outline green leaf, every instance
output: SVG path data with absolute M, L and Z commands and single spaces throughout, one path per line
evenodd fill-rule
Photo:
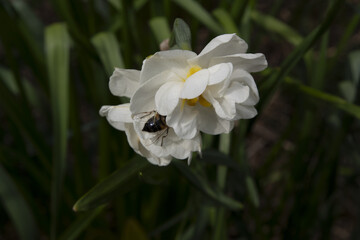
M 115 67 L 122 68 L 124 67 L 124 65 L 122 57 L 120 53 L 120 48 L 117 40 L 114 34 L 109 32 L 103 32 L 95 35 L 91 40 L 92 43 L 96 49 L 97 52 L 106 71 L 107 75 L 109 75 L 110 76 L 113 72 Z
M 199 158 L 199 161 L 204 161 L 204 162 L 218 165 L 222 165 L 226 166 L 231 169 L 237 171 L 241 172 L 241 168 L 239 164 L 235 161 L 225 154 L 221 152 L 214 150 L 204 150 L 206 151 L 202 152 L 202 158 Z
M 35 35 L 37 40 L 42 41 L 42 35 L 43 27 L 44 27 L 42 23 L 39 19 L 34 13 L 28 5 L 26 1 L 22 0 L 13 0 L 15 1 L 10 1 L 13 6 L 19 14 L 22 21 L 23 22 L 28 26 L 31 32 Z
M 294 46 L 298 46 L 303 40 L 302 36 L 289 26 L 279 20 L 278 20 L 272 16 L 263 14 L 255 10 L 254 9 L 251 13 L 251 19 L 256 23 L 271 33 L 276 33 L 280 35 L 290 43 L 294 45 Z
M 136 182 L 139 173 L 151 165 L 146 160 L 140 157 L 136 157 L 126 166 L 116 171 L 112 174 L 93 187 L 93 188 L 77 201 L 73 207 L 73 211 L 84 211 L 101 205 L 107 202 L 113 198 L 117 194 L 122 194 L 130 190 L 132 184 Z
M 75 222 L 71 224 L 61 236 L 59 239 L 62 240 L 73 240 L 78 239 L 79 236 L 92 222 L 102 211 L 105 207 L 101 206 L 92 211 L 85 213 L 77 218 Z
M 317 99 L 321 100 L 334 106 L 354 116 L 359 119 L 360 119 L 360 106 L 359 106 L 352 104 L 341 98 L 321 91 L 307 86 L 301 83 L 290 78 L 285 78 L 285 82 L 295 89 L 308 95 Z
M 51 100 L 51 105 L 53 121 L 54 140 L 53 149 L 53 161 L 51 207 L 52 212 L 51 215 L 51 235 L 52 239 L 56 239 L 56 229 L 58 214 L 58 206 L 61 201 L 61 195 L 63 182 L 66 166 L 67 140 L 68 129 L 69 95 L 69 61 L 70 39 L 65 24 L 61 23 L 56 23 L 47 27 L 45 31 L 45 42 L 47 66 L 48 71 Z
M 171 32 L 169 26 L 165 17 L 155 17 L 151 19 L 149 23 L 150 27 L 156 38 L 158 44 L 162 43 L 164 40 L 170 38 Z
M 219 189 L 211 186 L 206 179 L 202 177 L 198 170 L 191 168 L 182 162 L 181 161 L 173 160 L 172 163 L 183 175 L 185 177 L 198 189 L 204 194 L 212 199 L 217 202 L 233 210 L 238 210 L 242 209 L 243 205 L 239 202 L 227 196 Z
M 281 66 L 279 71 L 272 75 L 264 84 L 260 86 L 260 92 L 265 92 L 262 102 L 267 102 L 269 98 L 281 84 L 283 82 L 284 78 L 294 67 L 301 59 L 305 54 L 315 43 L 326 31 L 330 26 L 337 14 L 343 1 L 341 0 L 335 0 L 329 9 L 324 19 L 321 24 L 306 37 L 286 59 Z
M 178 18 L 177 17 L 174 22 L 172 35 L 170 40 L 169 45 L 172 48 L 176 48 L 186 50 L 191 50 L 191 32 L 189 27 L 182 19 Z
M 129 218 L 131 219 L 127 219 L 124 225 L 121 237 L 120 239 L 125 240 L 134 240 L 132 239 L 141 240 L 147 240 L 149 239 L 146 234 L 143 228 L 137 220 L 133 218 Z
M 351 69 L 352 79 L 357 86 L 360 81 L 360 50 L 356 50 L 358 51 L 354 51 L 349 54 L 349 60 Z
M 16 229 L 20 239 L 25 240 L 40 239 L 36 223 L 31 210 L 19 191 L 18 190 L 15 184 L 4 168 L 0 165 L 0 200 L 1 200 L 5 210 L 11 219 Z
M 214 16 L 216 17 L 221 24 L 226 33 L 234 33 L 239 34 L 238 28 L 237 27 L 231 15 L 225 10 L 221 8 L 218 8 L 213 11 Z
M 29 141 L 34 148 L 43 166 L 46 170 L 51 171 L 51 167 L 49 163 L 50 155 L 48 151 L 48 147 L 44 140 L 43 136 L 34 127 L 35 122 L 30 113 L 31 109 L 26 107 L 20 108 L 21 102 L 16 96 L 18 89 L 17 85 L 13 85 L 11 82 L 14 80 L 13 75 L 6 71 L 0 73 L 0 105 L 3 110 L 9 118 L 19 130 L 24 137 L 24 139 Z
M 0 80 L 4 80 L 4 83 L 13 94 L 16 95 L 20 94 L 20 91 L 16 82 L 15 78 L 12 73 L 8 70 L 0 66 Z M 37 92 L 33 86 L 26 79 L 22 79 L 22 81 L 26 95 L 32 106 L 37 106 L 39 105 L 39 101 Z
M 212 31 L 217 34 L 221 34 L 225 32 L 223 30 L 221 27 L 212 17 L 198 2 L 191 0 L 172 0 L 177 4 L 196 18 L 206 26 Z
M 118 10 L 121 10 L 122 6 L 121 5 L 121 1 L 119 0 L 108 0 L 109 3 Z
M 251 201 L 255 207 L 259 207 L 260 203 L 258 193 L 254 180 L 250 176 L 246 176 L 246 184 L 249 195 L 249 197 Z

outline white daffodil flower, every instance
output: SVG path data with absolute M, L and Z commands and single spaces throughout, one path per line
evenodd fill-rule
M 183 139 L 191 139 L 196 138 L 200 131 L 210 134 L 218 134 L 230 132 L 234 125 L 234 121 L 240 119 L 249 119 L 258 114 L 254 106 L 259 100 L 259 96 L 256 84 L 250 73 L 260 71 L 267 67 L 267 62 L 264 55 L 260 53 L 254 54 L 245 53 L 248 47 L 245 41 L 234 34 L 225 34 L 215 38 L 203 49 L 199 55 L 191 51 L 181 50 L 172 50 L 158 52 L 145 60 L 140 74 L 139 87 L 135 92 L 130 101 L 130 111 L 134 114 L 156 110 L 161 115 L 166 117 L 166 124 L 173 129 L 175 135 Z
M 189 163 L 191 160 L 192 152 L 197 151 L 201 152 L 201 140 L 200 135 L 195 136 L 194 138 L 189 140 L 181 139 L 175 134 L 173 129 L 166 126 L 166 134 L 164 130 L 158 136 L 158 132 L 150 133 L 143 131 L 144 125 L 148 119 L 134 121 L 129 107 L 130 103 L 114 106 L 102 106 L 99 112 L 101 116 L 105 116 L 110 124 L 115 128 L 122 131 L 125 131 L 130 146 L 140 155 L 147 158 L 150 163 L 161 166 L 168 165 L 173 157 L 180 159 L 188 159 Z M 140 71 L 134 70 L 116 69 L 110 79 L 109 86 L 110 90 L 114 95 L 132 98 L 134 93 L 139 86 L 140 75 Z M 147 113 L 143 113 L 143 115 L 147 115 Z

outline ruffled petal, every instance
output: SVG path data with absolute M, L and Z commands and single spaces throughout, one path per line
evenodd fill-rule
M 252 54 L 239 53 L 241 54 L 236 54 L 212 58 L 209 64 L 211 66 L 221 63 L 232 63 L 234 69 L 242 69 L 248 72 L 258 72 L 264 70 L 267 66 L 268 64 L 264 54 L 260 53 Z
M 186 139 L 190 139 L 194 137 L 197 133 L 198 131 L 197 126 L 198 114 L 197 109 L 189 106 L 184 106 L 182 107 L 180 103 L 177 108 L 171 114 L 167 116 L 166 121 L 167 125 L 173 128 L 176 134 L 177 135 L 181 138 Z
M 237 104 L 236 107 L 237 112 L 237 116 L 236 120 L 241 119 L 250 119 L 256 116 L 257 115 L 257 111 L 254 106 L 246 106 L 239 104 Z
M 124 104 L 116 106 L 102 106 L 99 112 L 100 116 L 105 116 L 110 124 L 111 125 L 115 128 L 119 130 L 124 131 L 125 129 L 125 123 L 130 123 L 132 122 L 131 113 L 129 109 L 129 104 L 127 103 L 128 104 Z
M 204 90 L 205 90 L 208 83 L 209 82 L 210 72 L 208 69 L 204 69 L 195 73 L 186 79 L 182 90 L 180 96 L 183 99 L 192 99 L 197 97 L 201 95 Z
M 160 166 L 164 166 L 168 165 L 171 161 L 172 157 L 170 155 L 165 157 L 161 157 L 161 158 L 158 157 L 152 153 L 147 149 L 145 147 L 140 141 L 140 140 L 134 128 L 134 125 L 130 123 L 126 123 L 125 126 L 125 130 L 129 144 L 133 149 L 136 153 L 146 158 L 152 164 Z
M 143 112 L 147 112 L 156 110 L 155 99 L 155 94 L 162 85 L 168 82 L 173 81 L 178 81 L 182 82 L 182 80 L 176 75 L 172 72 L 168 71 L 164 71 L 159 74 L 155 76 L 141 85 L 130 100 L 130 111 L 134 114 Z
M 180 93 L 184 84 L 183 82 L 168 82 L 161 86 L 159 90 L 156 92 L 155 99 L 155 103 L 157 112 L 162 115 L 165 116 L 169 115 L 175 108 L 178 105 Z
M 190 68 L 189 63 L 188 65 L 187 59 L 195 57 L 196 53 L 190 51 L 182 50 L 170 50 L 166 51 L 161 51 L 156 53 L 145 60 L 142 68 L 140 78 L 140 82 L 143 83 L 154 77 L 156 75 L 164 71 L 170 71 L 179 76 L 180 78 L 185 79 L 187 73 Z
M 223 119 L 219 118 L 214 109 L 207 107 L 198 106 L 197 108 L 199 112 L 198 116 L 199 118 L 198 125 L 198 129 L 203 132 L 208 134 L 215 135 L 223 133 L 227 131 L 223 126 L 222 121 L 224 121 Z
M 221 82 L 227 79 L 231 76 L 233 67 L 231 63 L 221 63 L 208 68 L 210 75 L 208 85 L 213 85 Z
M 142 144 L 152 155 L 158 158 L 167 158 L 170 156 L 180 159 L 184 159 L 189 157 L 193 151 L 201 151 L 201 140 L 199 135 L 195 135 L 192 139 L 181 139 L 176 133 L 175 135 L 174 129 L 170 128 L 167 129 L 166 132 L 152 133 L 148 133 L 141 130 L 142 125 L 134 123 L 134 128 L 137 133 L 140 137 L 140 140 Z
M 224 96 L 225 93 L 230 86 L 233 82 L 238 82 L 249 87 L 254 95 L 258 97 L 259 96 L 257 87 L 253 78 L 250 73 L 247 72 L 241 69 L 235 69 L 229 79 L 219 84 L 212 86 L 211 87 L 211 93 L 215 96 Z
M 214 108 L 216 113 L 220 118 L 228 120 L 232 120 L 235 116 L 236 115 L 235 102 L 233 101 L 228 101 L 227 99 L 221 98 L 214 98 L 210 92 L 209 91 L 205 91 L 203 95 L 206 100 L 210 102 Z
M 178 142 L 175 144 L 170 145 L 169 149 L 168 150 L 174 158 L 181 159 L 191 158 L 192 152 L 201 152 L 201 138 L 200 134 L 198 134 L 191 139 L 182 139 Z
M 235 34 L 225 34 L 217 37 L 210 41 L 197 57 L 188 60 L 190 64 L 197 64 L 204 68 L 209 66 L 211 58 L 241 53 L 246 53 L 248 46 L 246 42 Z
M 249 98 L 250 94 L 250 88 L 247 86 L 238 82 L 233 82 L 230 86 L 226 91 L 224 95 L 224 98 L 235 102 L 236 103 L 242 103 L 246 101 Z
M 131 70 L 115 68 L 115 69 L 111 77 L 110 76 L 109 86 L 111 93 L 116 96 L 123 96 L 131 98 L 139 86 L 140 80 L 140 71 L 136 70 Z

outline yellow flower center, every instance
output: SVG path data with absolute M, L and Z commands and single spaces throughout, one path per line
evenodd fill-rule
M 206 107 L 210 107 L 211 105 L 201 94 L 200 96 L 192 99 L 183 99 L 182 106 L 183 107 L 185 103 L 190 106 L 195 106 L 198 101 L 202 106 Z M 196 65 L 192 67 L 188 70 L 187 77 L 184 81 L 192 75 L 202 69 L 200 66 Z

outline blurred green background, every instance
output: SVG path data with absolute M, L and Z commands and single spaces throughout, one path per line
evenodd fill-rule
M 119 0 L 0 0 L 0 239 L 157 239 L 220 239 L 360 239 L 359 219 L 360 215 L 360 122 L 359 91 L 360 69 L 360 9 L 358 0 L 307 0 L 301 1 L 267 0 L 137 0 L 133 1 Z M 146 160 L 136 155 L 128 145 L 125 134 L 112 128 L 98 113 L 101 105 L 116 105 L 129 100 L 111 96 L 107 83 L 115 67 L 140 69 L 143 59 L 159 50 L 159 43 L 170 37 L 173 21 L 179 17 L 183 19 L 191 28 L 193 50 L 198 53 L 213 37 L 225 33 L 236 33 L 249 43 L 249 52 L 263 52 L 269 63 L 269 69 L 254 75 L 260 91 L 261 101 L 257 106 L 259 113 L 255 119 L 239 121 L 231 134 L 218 136 L 203 136 L 203 158 L 195 157 L 189 167 L 185 161 L 174 160 L 168 167 L 151 166 Z

